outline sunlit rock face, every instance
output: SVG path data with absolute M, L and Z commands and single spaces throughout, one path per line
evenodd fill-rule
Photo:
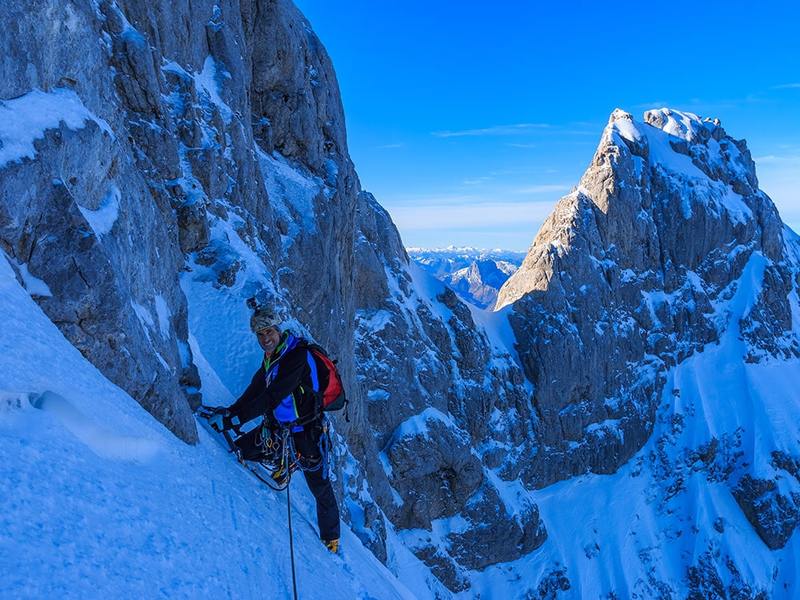
M 748 361 L 765 356 L 797 356 L 798 344 L 791 330 L 790 292 L 793 284 L 783 225 L 771 200 L 758 187 L 754 165 L 745 142 L 731 138 L 718 122 L 667 109 L 645 112 L 644 123 L 618 109 L 612 114 L 593 160 L 574 192 L 561 199 L 540 230 L 524 263 L 499 292 L 497 308 L 513 305 L 512 321 L 525 371 L 535 386 L 534 404 L 541 419 L 539 434 L 544 450 L 525 469 L 529 483 L 540 486 L 583 471 L 612 472 L 641 447 L 651 432 L 667 369 L 720 337 L 726 326 L 714 307 L 732 296 L 748 262 L 754 257 L 764 257 L 769 284 L 763 287 L 757 304 L 742 323 L 742 335 L 752 340 Z

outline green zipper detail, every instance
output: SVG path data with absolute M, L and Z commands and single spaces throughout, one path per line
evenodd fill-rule
M 276 359 L 279 359 L 286 345 L 288 339 L 288 335 L 284 335 L 279 345 L 275 349 L 269 357 L 265 353 L 264 362 L 265 371 L 268 373 L 272 363 L 271 359 L 270 361 L 271 356 L 277 354 Z

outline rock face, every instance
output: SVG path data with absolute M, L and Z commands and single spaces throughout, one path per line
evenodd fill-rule
M 135 68 L 142 52 L 150 53 L 130 31 L 114 25 L 110 6 L 104 15 L 88 4 L 76 5 L 48 1 L 29 3 L 9 3 L 0 8 L 2 22 L 12 24 L 2 35 L 3 65 L 0 97 L 14 100 L 5 104 L 6 118 L 18 125 L 4 141 L 6 151 L 0 169 L 0 236 L 5 253 L 23 270 L 46 283 L 50 294 L 38 297 L 41 306 L 71 342 L 113 381 L 125 389 L 185 441 L 195 441 L 196 434 L 187 399 L 199 385 L 187 342 L 186 303 L 176 278 L 184 260 L 177 245 L 178 229 L 163 180 L 177 177 L 177 160 L 168 130 L 159 125 L 154 111 L 152 128 L 133 117 L 160 105 L 159 88 L 148 88 L 153 70 L 139 74 L 142 85 L 136 85 L 136 104 L 125 114 L 123 81 L 133 83 L 119 71 L 116 86 L 111 68 L 116 52 L 130 51 L 129 68 Z M 140 152 L 146 135 L 163 141 L 150 149 L 153 162 Z M 157 161 L 165 173 L 159 181 L 152 170 Z M 49 124 L 41 121 L 48 114 L 55 118 Z M 48 27 L 41 27 L 43 15 L 47 15 Z M 19 142 L 27 149 L 13 152 Z
M 775 480 L 756 479 L 749 475 L 744 475 L 734 492 L 734 496 L 745 515 L 755 528 L 759 536 L 769 548 L 774 550 L 784 547 L 800 521 L 800 493 L 795 492 L 788 495 L 781 494 L 778 490 L 778 486 Z
M 743 325 L 742 333 L 759 330 L 758 340 L 770 340 L 763 352 L 785 356 L 798 354 L 797 340 L 792 335 L 788 293 L 793 283 L 785 252 L 783 227 L 774 205 L 758 187 L 753 163 L 744 141 L 731 139 L 717 121 L 703 120 L 691 114 L 663 109 L 646 113 L 644 124 L 618 109 L 612 114 L 592 163 L 574 192 L 562 198 L 537 235 L 525 261 L 499 292 L 497 308 L 513 304 L 512 322 L 525 372 L 535 385 L 534 404 L 540 417 L 539 442 L 547 450 L 537 455 L 525 469 L 526 481 L 539 487 L 585 470 L 608 474 L 632 456 L 649 437 L 666 370 L 719 337 L 721 328 L 711 307 L 729 295 L 751 257 L 762 256 L 767 260 L 766 275 L 777 284 L 764 286 L 762 297 Z
M 518 475 L 520 458 L 531 435 L 532 416 L 520 370 L 504 347 L 493 344 L 474 320 L 470 309 L 449 289 L 409 261 L 398 234 L 389 217 L 369 193 L 361 193 L 359 207 L 359 237 L 356 242 L 356 352 L 360 366 L 359 379 L 368 391 L 366 402 L 367 420 L 389 487 L 377 502 L 413 550 L 452 591 L 466 589 L 464 569 L 477 569 L 527 553 L 544 541 L 546 533 L 534 503 L 512 508 L 501 501 L 499 491 Z M 442 539 L 436 533 L 455 521 L 460 526 Z

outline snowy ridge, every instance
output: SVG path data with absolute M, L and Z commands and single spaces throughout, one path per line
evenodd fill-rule
M 520 258 L 524 258 L 524 252 L 513 251 L 500 248 L 488 249 L 468 246 L 460 247 L 451 245 L 443 248 L 409 247 L 405 249 L 409 255 L 433 255 L 456 256 L 477 257 L 477 258 L 518 256 Z
M 518 266 L 525 257 L 525 253 L 500 249 L 481 249 L 469 247 L 455 247 L 451 246 L 444 248 L 406 248 L 407 252 L 410 257 L 431 272 L 439 279 L 454 272 L 468 267 L 473 263 L 483 261 L 493 261 L 505 271 L 509 270 L 513 272 L 512 266 Z

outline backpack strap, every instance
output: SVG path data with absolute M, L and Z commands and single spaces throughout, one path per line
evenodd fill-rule
M 313 392 L 314 390 L 315 395 L 318 395 L 320 388 L 319 374 L 317 365 L 311 347 L 305 346 L 307 361 L 309 366 L 310 372 L 310 376 Z
M 319 379 L 319 368 L 317 364 L 315 355 L 319 355 L 320 360 L 330 362 L 335 367 L 338 361 L 330 358 L 327 352 L 319 345 L 309 341 L 304 338 L 298 338 L 296 346 L 307 350 L 307 360 L 309 365 L 313 390 L 317 405 L 312 417 L 303 420 L 299 425 L 306 424 L 315 418 L 323 416 L 324 412 L 323 399 L 324 390 L 321 389 L 321 383 Z M 345 394 L 344 401 L 344 413 L 346 422 L 350 423 L 349 412 L 349 400 Z M 328 376 L 336 377 L 343 390 L 343 387 L 340 377 L 337 373 L 331 372 Z

